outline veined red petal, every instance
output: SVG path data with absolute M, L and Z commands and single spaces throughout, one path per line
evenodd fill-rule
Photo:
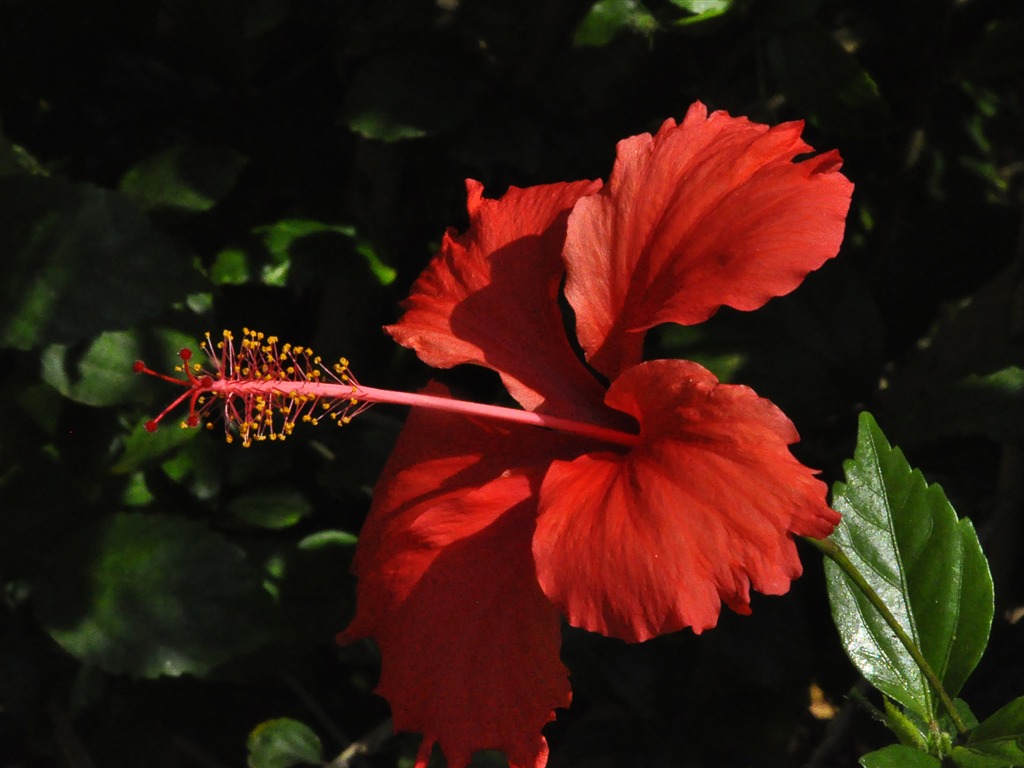
M 564 455 L 565 436 L 527 427 L 497 427 L 450 414 L 413 410 L 375 491 L 373 508 L 361 535 L 354 568 L 359 578 L 357 617 L 339 640 L 370 636 L 376 640 L 382 654 L 382 674 L 377 692 L 390 702 L 396 728 L 425 734 L 415 766 L 425 768 L 434 742 L 439 743 L 451 768 L 464 768 L 477 749 L 501 749 L 513 768 L 543 768 L 549 747 L 540 732 L 558 707 L 568 707 L 571 696 L 567 672 L 560 660 L 560 616 L 537 585 L 531 551 L 538 490 L 544 469 L 553 456 Z
M 783 594 L 802 570 L 791 534 L 826 537 L 840 519 L 825 503 L 825 485 L 793 457 L 786 446 L 799 438 L 794 427 L 779 409 L 744 386 L 720 384 L 710 372 L 693 362 L 661 359 L 634 366 L 610 385 L 607 405 L 633 415 L 640 423 L 640 441 L 628 454 L 588 453 L 574 460 L 554 462 L 544 479 L 533 549 L 541 588 L 575 626 L 630 641 L 640 641 L 689 626 L 698 632 L 716 625 L 722 601 L 738 613 L 749 613 L 749 588 L 768 594 Z
M 724 305 L 748 311 L 796 288 L 807 274 L 838 253 L 853 185 L 840 173 L 841 157 L 834 151 L 794 163 L 795 156 L 813 151 L 800 137 L 803 123 L 787 123 L 771 128 L 719 111 L 710 115 L 700 102 L 692 105 L 681 125 L 668 119 L 654 137 L 644 134 L 620 141 L 610 182 L 598 194 L 580 199 L 570 216 L 564 252 L 568 274 L 565 293 L 576 314 L 578 338 L 591 364 L 611 379 L 641 360 L 644 332 L 655 325 L 666 322 L 692 324 L 704 321 Z
M 584 418 L 599 413 L 604 389 L 580 363 L 568 342 L 557 298 L 565 268 L 561 258 L 568 212 L 580 197 L 600 189 L 600 182 L 557 183 L 520 189 L 512 186 L 500 199 L 484 199 L 482 184 L 469 180 L 467 185 L 470 226 L 464 234 L 446 233 L 440 251 L 413 285 L 400 322 L 385 329 L 401 344 L 415 350 L 424 363 L 445 369 L 462 363 L 476 363 L 498 371 L 511 395 L 526 409 L 554 412 L 569 418 Z

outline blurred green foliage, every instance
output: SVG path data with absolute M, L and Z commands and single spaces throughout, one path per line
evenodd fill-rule
M 352 361 L 360 380 L 375 386 L 419 387 L 431 373 L 380 333 L 448 226 L 465 226 L 463 178 L 480 178 L 494 197 L 508 186 L 608 176 L 616 141 L 681 116 L 694 99 L 762 122 L 807 119 L 806 139 L 818 149 L 840 148 L 856 188 L 844 252 L 796 291 L 753 316 L 725 310 L 700 329 L 665 329 L 651 338 L 654 353 L 697 359 L 779 403 L 801 430 L 800 457 L 834 481 L 853 447 L 858 411 L 869 407 L 886 431 L 977 525 L 992 562 L 998 607 L 1011 608 L 1024 600 L 1020 514 L 1024 412 L 1024 256 L 1019 235 L 1024 204 L 1024 10 L 1013 0 L 486 1 L 482 0 L 160 0 L 1 0 L 0 13 L 0 490 L 0 767 L 286 765 L 335 756 L 386 721 L 387 707 L 371 693 L 377 672 L 374 647 L 333 643 L 352 611 L 351 553 L 376 479 L 401 424 L 401 412 L 376 408 L 343 430 L 306 430 L 282 445 L 226 446 L 218 435 L 165 427 L 151 436 L 141 426 L 178 393 L 129 373 L 134 358 L 169 371 L 181 346 L 222 328 L 253 327 Z M 807 709 L 812 681 L 837 705 L 854 679 L 829 619 L 820 568 L 807 556 L 807 575 L 785 599 L 758 599 L 751 618 L 729 617 L 699 639 L 683 633 L 635 647 L 567 630 L 564 656 L 573 673 L 574 705 L 549 727 L 553 766 L 855 765 L 858 754 L 887 742 L 883 729 L 861 716 L 824 723 Z M 1023 690 L 1022 627 L 997 614 L 990 649 L 969 686 L 972 705 L 982 718 Z M 373 740 L 361 765 L 407 766 L 415 737 Z M 449 385 L 486 401 L 501 391 L 490 374 L 457 370 L 445 375 Z

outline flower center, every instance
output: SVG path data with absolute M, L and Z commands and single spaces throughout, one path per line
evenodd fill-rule
M 245 328 L 238 349 L 230 332 L 224 330 L 222 340 L 214 343 L 208 333 L 203 346 L 214 367 L 212 371 L 192 362 L 193 352 L 185 347 L 178 353 L 183 363 L 175 369 L 185 377 L 177 378 L 151 370 L 141 361 L 135 361 L 134 370 L 187 388 L 145 427 L 154 432 L 164 417 L 187 400 L 189 412 L 181 424 L 182 428 L 196 427 L 205 421 L 206 428 L 213 429 L 212 413 L 216 405 L 223 416 L 228 443 L 233 441 L 235 432 L 246 447 L 257 441 L 286 439 L 299 421 L 316 425 L 325 419 L 342 426 L 373 404 L 384 403 L 427 408 L 558 430 L 614 444 L 632 446 L 639 440 L 637 435 L 594 424 L 543 414 L 445 397 L 364 387 L 355 378 L 345 357 L 328 367 L 309 347 L 280 344 L 278 338 Z

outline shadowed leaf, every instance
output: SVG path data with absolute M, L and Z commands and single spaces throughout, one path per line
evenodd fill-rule
M 955 747 L 952 754 L 954 762 L 961 768 L 1015 768 L 1024 764 L 1024 697 L 1019 697 L 1000 709 L 975 728 L 972 732 L 965 747 Z
M 35 177 L 0 177 L 0 209 L 5 210 L 0 230 L 0 248 L 7 266 L 0 288 L 0 345 L 24 349 L 50 343 L 69 343 L 107 331 L 126 329 L 203 285 L 189 258 L 151 225 L 147 218 L 123 196 L 85 184 L 73 184 L 64 180 Z
M 91 536 L 77 535 L 58 555 L 62 563 L 61 576 L 39 584 L 38 615 L 55 642 L 77 658 L 111 672 L 149 678 L 188 674 L 201 675 L 236 654 L 259 644 L 263 633 L 259 617 L 269 611 L 269 599 L 262 589 L 258 572 L 248 561 L 243 550 L 196 522 L 164 515 L 116 514 L 99 522 Z
M 323 764 L 323 754 L 321 742 L 315 733 L 303 723 L 289 718 L 279 718 L 261 723 L 250 733 L 247 743 L 249 768 L 291 768 L 298 765 Z

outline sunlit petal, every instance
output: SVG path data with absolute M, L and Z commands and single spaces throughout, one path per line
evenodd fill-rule
M 796 288 L 807 274 L 838 253 L 853 185 L 840 173 L 841 159 L 835 151 L 793 163 L 795 157 L 813 150 L 800 139 L 802 123 L 787 123 L 772 128 L 718 111 L 708 116 L 704 105 L 694 104 L 680 125 L 669 119 L 654 136 L 644 134 L 620 141 L 610 182 L 597 194 L 580 199 L 570 216 L 564 253 L 568 271 L 565 293 L 576 313 L 578 338 L 591 364 L 611 379 L 641 359 L 644 331 L 664 321 L 691 325 L 708 319 L 722 304 L 748 311 Z
M 556 461 L 548 472 L 541 490 L 540 512 L 533 547 L 541 587 L 575 626 L 634 642 L 690 626 L 698 632 L 716 625 L 722 602 L 738 612 L 749 613 L 750 588 L 765 594 L 783 594 L 802 571 L 791 534 L 827 536 L 840 517 L 825 504 L 825 485 L 791 455 L 787 446 L 798 438 L 792 424 L 774 405 L 743 386 L 719 384 L 712 374 L 696 364 L 680 360 L 651 361 L 632 368 L 611 385 L 607 403 L 634 416 L 641 424 L 640 443 L 627 454 L 588 453 L 572 461 Z

